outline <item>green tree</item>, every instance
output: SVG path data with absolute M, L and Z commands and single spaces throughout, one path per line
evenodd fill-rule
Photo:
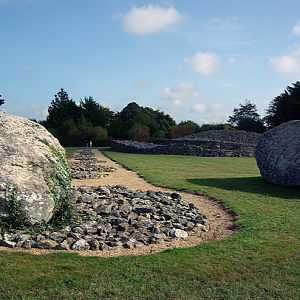
M 219 124 L 205 124 L 201 125 L 200 129 L 199 130 L 199 131 L 216 130 L 235 130 L 235 127 L 233 125 L 226 123 L 221 123 Z
M 192 134 L 198 131 L 199 131 L 200 128 L 198 124 L 190 120 L 186 121 L 183 121 L 181 122 L 177 125 L 172 127 L 171 130 L 171 138 L 178 138 L 183 136 Z
M 48 115 L 46 120 L 43 125 L 44 125 L 48 128 L 58 129 L 66 120 L 72 120 L 77 121 L 81 115 L 81 111 L 80 107 L 77 106 L 74 100 L 69 98 L 68 94 L 62 87 L 61 89 L 58 93 L 54 95 L 55 99 L 51 101 L 51 104 L 48 109 Z
M 111 121 L 114 114 L 114 112 L 109 109 L 102 106 L 94 100 L 92 96 L 87 97 L 89 98 L 85 97 L 84 100 L 80 99 L 80 107 L 85 117 L 91 122 L 93 126 L 100 126 L 104 128 L 107 128 Z
M 150 132 L 149 128 L 145 125 L 141 124 L 136 124 L 132 126 L 132 127 L 129 131 L 129 137 L 131 140 L 140 141 L 148 141 L 148 140 L 150 136 Z
M 271 101 L 267 110 L 266 111 L 266 115 L 264 119 L 266 123 L 268 128 L 272 128 L 286 122 L 293 120 L 300 120 L 300 82 L 298 81 L 292 86 L 288 86 L 284 92 L 280 95 L 276 97 Z
M 156 138 L 160 137 L 164 137 L 169 133 L 170 127 L 176 124 L 174 120 L 168 115 L 160 111 L 147 107 L 140 107 L 137 103 L 133 102 L 127 105 L 120 113 L 117 117 L 118 121 L 114 121 L 114 125 L 115 124 L 119 126 L 123 126 L 123 137 L 129 138 L 128 132 L 135 124 L 139 124 L 144 125 L 148 127 L 150 131 L 150 136 Z
M 252 103 L 249 100 L 245 100 L 244 104 L 240 104 L 240 108 L 234 108 L 232 116 L 229 116 L 228 122 L 234 126 L 239 130 L 251 131 L 256 132 L 261 132 L 265 131 L 264 123 L 257 111 L 256 105 Z

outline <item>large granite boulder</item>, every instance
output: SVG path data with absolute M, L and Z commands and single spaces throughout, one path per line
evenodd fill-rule
M 300 120 L 284 123 L 262 134 L 255 151 L 255 158 L 261 174 L 264 179 L 271 183 L 282 186 L 295 186 L 300 185 Z
M 56 138 L 53 137 L 44 127 L 37 123 L 24 118 L 15 116 L 0 112 L 0 163 L 1 167 L 0 172 L 0 219 L 8 220 L 12 217 L 9 208 L 8 202 L 15 201 L 19 210 L 26 215 L 27 223 L 30 225 L 48 222 L 55 212 L 60 203 L 59 202 L 66 197 L 69 192 L 70 186 L 70 178 L 65 157 L 65 151 Z

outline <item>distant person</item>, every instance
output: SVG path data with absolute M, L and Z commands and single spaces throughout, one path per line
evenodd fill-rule
M 92 147 L 92 141 L 90 139 L 89 143 L 89 147 Z

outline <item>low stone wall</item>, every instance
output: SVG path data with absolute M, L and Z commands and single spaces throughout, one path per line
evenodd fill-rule
M 199 145 L 188 144 L 182 143 L 178 143 L 163 145 L 158 145 L 150 143 L 131 141 L 113 141 L 111 145 L 111 150 L 113 151 L 125 153 L 145 154 L 158 155 L 183 155 L 192 156 L 215 157 L 252 157 L 254 154 L 254 147 L 246 145 L 243 146 L 237 145 L 237 149 L 224 149 L 220 148 L 210 149 L 206 149 Z
M 176 139 L 165 140 L 163 145 L 159 145 L 151 143 L 132 141 L 112 141 L 111 148 L 113 151 L 127 153 L 145 154 L 184 155 L 192 156 L 215 157 L 253 157 L 256 145 L 260 136 L 259 133 L 235 130 L 212 130 L 210 131 L 202 132 Z

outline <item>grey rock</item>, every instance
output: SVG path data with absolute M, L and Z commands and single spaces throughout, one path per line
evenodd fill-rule
M 188 233 L 186 231 L 179 229 L 172 229 L 170 233 L 170 236 L 176 238 L 184 238 L 188 237 Z
M 55 247 L 55 250 L 69 250 L 70 248 L 70 246 L 68 242 L 66 241 L 68 240 L 64 240 L 64 241 L 60 243 L 60 244 Z
M 46 239 L 39 241 L 31 245 L 31 247 L 35 248 L 44 249 L 55 249 L 57 247 L 58 243 L 50 239 Z
M 27 240 L 23 242 L 21 246 L 21 247 L 25 249 L 29 249 L 29 251 L 34 243 L 34 241 L 32 240 Z
M 0 246 L 8 247 L 10 248 L 14 248 L 16 246 L 16 242 L 11 241 L 7 240 L 0 240 Z
M 255 156 L 258 167 L 263 178 L 267 181 L 274 184 L 282 186 L 296 186 L 300 185 L 300 120 L 284 123 L 269 130 L 262 134 L 255 151 Z
M 26 213 L 30 225 L 34 224 L 48 222 L 53 215 L 54 205 L 54 201 L 53 197 L 49 191 L 49 184 L 54 184 L 58 192 L 62 194 L 66 194 L 66 189 L 50 179 L 46 182 L 45 178 L 50 178 L 53 173 L 53 168 L 49 159 L 56 165 L 58 175 L 65 184 L 70 188 L 70 183 L 69 172 L 64 167 L 58 158 L 44 141 L 46 140 L 50 145 L 58 150 L 65 159 L 65 151 L 58 142 L 44 127 L 37 123 L 24 118 L 10 115 L 0 111 L 0 163 L 1 167 L 0 176 L 0 217 L 9 218 L 9 213 L 5 204 L 7 200 L 8 196 L 13 196 L 15 188 L 16 196 L 16 201 L 20 202 L 20 209 Z
M 80 239 L 76 241 L 71 247 L 72 250 L 86 250 L 90 249 L 90 245 L 89 244 L 86 240 L 82 239 Z

